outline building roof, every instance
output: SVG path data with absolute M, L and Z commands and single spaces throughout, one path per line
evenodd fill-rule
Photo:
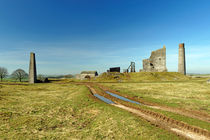
M 96 74 L 98 72 L 96 71 L 82 71 L 81 74 Z

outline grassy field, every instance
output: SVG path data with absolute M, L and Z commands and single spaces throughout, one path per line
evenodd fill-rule
M 162 81 L 158 82 L 126 83 L 104 83 L 102 84 L 122 93 L 128 95 L 132 97 L 136 97 L 142 99 L 146 101 L 157 103 L 163 105 L 180 108 L 191 110 L 195 110 L 203 112 L 210 114 L 210 84 L 206 83 L 205 79 L 197 79 L 193 80 L 194 79 L 186 81 L 180 82 L 173 81 L 165 82 Z
M 31 85 L 27 84 L 15 85 L 5 85 L 5 83 L 0 84 L 0 139 L 92 139 L 143 139 L 147 140 L 149 139 L 153 140 L 158 139 L 181 139 L 175 135 L 154 126 L 134 115 L 128 112 L 106 104 L 93 98 L 89 97 L 90 94 L 88 89 L 85 86 L 66 83 L 59 83 L 37 84 Z

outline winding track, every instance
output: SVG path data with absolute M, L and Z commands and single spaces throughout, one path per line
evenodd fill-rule
M 92 84 L 86 84 L 86 85 L 90 90 L 90 91 L 94 96 L 94 94 L 98 94 L 102 96 L 115 102 L 115 104 L 110 104 L 112 105 L 119 108 L 126 110 L 144 119 L 158 127 L 163 128 L 187 139 L 198 140 L 209 140 L 210 138 L 210 132 L 204 129 L 194 126 L 192 126 L 183 122 L 175 120 L 171 118 L 165 116 L 159 113 L 147 110 L 140 107 L 136 107 L 129 104 L 127 104 L 123 101 L 119 99 L 105 93 L 104 91 L 109 90 L 105 87 L 100 85 Z M 103 91 L 97 90 L 99 89 L 94 88 L 94 86 L 98 86 Z
M 210 123 L 210 116 L 207 114 L 200 112 L 196 111 L 192 111 L 181 109 L 175 108 L 164 106 L 159 105 L 157 104 L 146 102 L 142 100 L 134 98 L 128 97 L 126 95 L 126 98 L 139 102 L 143 103 L 146 106 L 152 108 L 161 110 L 170 112 L 179 114 L 185 116 L 197 119 L 204 121 L 208 123 Z M 104 91 L 108 91 L 118 95 L 123 96 L 122 94 L 116 91 L 110 89 L 106 87 L 99 84 L 97 84 L 97 85 L 100 89 Z

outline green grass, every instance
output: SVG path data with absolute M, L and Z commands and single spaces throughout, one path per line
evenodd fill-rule
M 142 99 L 146 101 L 157 103 L 163 105 L 180 108 L 192 110 L 195 110 L 203 112 L 210 114 L 210 85 L 203 81 L 202 82 L 200 81 L 196 82 L 191 80 L 192 81 L 178 82 L 166 82 L 144 83 L 103 83 L 103 85 L 107 86 L 115 90 L 132 97 L 136 97 Z
M 145 139 L 145 140 L 149 139 L 153 140 L 160 139 L 164 140 L 173 139 L 180 139 L 180 138 L 166 131 L 153 126 L 136 116 L 128 112 L 106 104 L 102 102 L 89 97 L 89 90 L 83 86 L 71 84 L 53 83 L 47 84 L 37 84 L 31 85 L 27 84 L 23 85 L 0 85 L 0 139 L 92 139 Z
M 196 126 L 210 131 L 210 127 L 209 123 L 205 122 L 206 121 L 201 121 L 201 120 L 185 116 L 175 113 L 167 111 L 159 110 L 161 109 L 156 109 L 149 107 L 141 105 L 139 105 L 132 103 L 123 101 L 121 101 L 125 104 L 136 107 L 145 109 L 146 110 L 154 111 L 155 112 L 160 113 L 170 118 L 180 121 L 184 122 L 190 125 Z M 102 91 L 103 92 L 102 90 L 97 87 L 96 87 L 97 89 Z
M 4 80 L 3 78 L 1 82 L 0 80 L 0 83 L 11 82 L 19 82 L 19 80 L 18 79 L 10 78 L 4 78 Z M 28 80 L 28 78 L 24 78 L 23 80 L 22 78 L 22 82 L 27 82 Z
M 182 121 L 190 125 L 197 126 L 199 127 L 207 130 L 210 131 L 210 126 L 208 122 L 207 124 L 207 122 L 192 118 L 188 117 L 173 113 L 165 111 L 156 110 L 156 112 L 162 113 L 163 114 L 167 116 L 168 117 L 172 118 L 176 120 Z

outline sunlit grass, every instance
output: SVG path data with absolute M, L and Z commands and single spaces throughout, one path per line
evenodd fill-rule
M 194 82 L 196 81 L 190 80 L 192 81 L 178 82 L 170 82 L 142 83 L 104 83 L 104 85 L 121 92 L 121 93 L 126 94 L 132 96 L 136 96 L 146 101 L 154 102 L 156 103 L 174 107 L 182 108 L 192 110 L 197 110 L 205 112 L 210 114 L 210 84 L 208 84 L 204 81 Z
M 70 84 L 61 83 L 36 84 L 32 85 L 27 84 L 23 85 L 0 85 L 0 139 L 77 139 L 180 139 L 176 136 L 166 131 L 153 126 L 130 113 L 126 111 L 113 107 L 102 102 L 89 97 L 90 94 L 88 89 L 84 86 Z

